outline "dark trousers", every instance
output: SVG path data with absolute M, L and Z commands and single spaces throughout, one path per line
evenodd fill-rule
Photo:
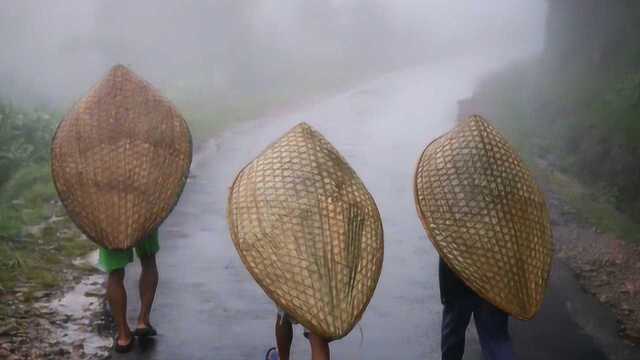
M 441 345 L 442 355 L 442 360 L 459 360 L 463 358 L 465 343 L 465 334 L 472 314 L 473 314 L 483 354 L 485 360 L 513 360 L 514 356 L 511 339 L 508 330 L 508 315 L 474 294 L 463 299 L 457 299 L 444 304 Z

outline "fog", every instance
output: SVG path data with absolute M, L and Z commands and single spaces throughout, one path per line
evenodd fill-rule
M 220 114 L 248 107 L 263 108 L 271 104 L 283 104 L 301 97 L 329 91 L 393 70 L 457 56 L 471 56 L 482 54 L 498 62 L 539 51 L 542 46 L 546 3 L 542 0 L 447 1 L 437 0 L 364 1 L 359 0 L 307 1 L 157 1 L 20 0 L 0 2 L 0 39 L 4 45 L 0 58 L 0 99 L 24 106 L 41 106 L 62 111 L 80 97 L 114 64 L 123 63 L 150 81 L 188 113 Z
M 88 276 L 76 257 L 95 249 L 66 215 L 51 178 L 51 139 L 61 116 L 116 64 L 126 65 L 161 90 L 187 119 L 196 144 L 188 181 L 176 207 L 159 229 L 162 249 L 157 256 L 161 281 L 154 299 L 153 324 L 161 332 L 157 342 L 136 342 L 138 359 L 201 358 L 203 353 L 226 359 L 261 359 L 273 340 L 274 305 L 249 274 L 228 235 L 228 191 L 240 170 L 287 130 L 303 120 L 324 135 L 349 162 L 375 200 L 385 228 L 384 267 L 369 307 L 350 335 L 330 345 L 335 359 L 435 359 L 441 356 L 442 305 L 439 291 L 438 252 L 431 244 L 416 212 L 414 185 L 416 163 L 426 145 L 449 130 L 463 114 L 480 113 L 494 124 L 522 157 L 546 195 L 557 255 L 542 309 L 533 321 L 510 323 L 517 359 L 640 359 L 638 346 L 640 299 L 640 268 L 636 268 L 640 241 L 640 146 L 640 75 L 637 42 L 640 6 L 594 0 L 271 0 L 5 0 L 0 2 L 0 240 L 0 354 L 47 354 L 61 358 L 98 358 L 109 353 L 113 338 L 104 312 L 104 275 Z M 128 266 L 126 280 L 131 326 L 139 310 L 139 266 Z M 477 331 L 467 331 L 466 358 L 480 359 L 482 353 Z M 308 342 L 296 334 L 293 349 L 295 359 L 309 356 Z

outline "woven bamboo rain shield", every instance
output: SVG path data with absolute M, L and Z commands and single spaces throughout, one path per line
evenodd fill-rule
M 147 83 L 122 65 L 117 65 L 82 100 L 78 102 L 59 124 L 52 143 L 52 174 L 58 194 L 70 217 L 88 237 L 99 245 L 111 249 L 125 249 L 133 247 L 159 225 L 166 218 L 177 201 L 185 184 L 192 157 L 192 146 L 190 133 L 187 125 L 172 104 Z
M 497 307 L 519 319 L 532 319 L 541 305 L 549 274 L 553 247 L 548 211 L 543 196 L 523 162 L 499 132 L 480 116 L 471 116 L 452 130 L 429 144 L 421 155 L 415 175 L 415 197 L 418 213 L 431 240 L 440 255 L 451 268 L 470 288 Z
M 292 129 L 239 172 L 229 193 L 228 215 L 231 237 L 243 262 L 256 281 L 277 305 L 315 334 L 329 340 L 344 337 L 355 325 L 362 315 L 374 292 L 381 270 L 383 258 L 383 231 L 379 212 L 373 199 L 355 172 L 333 146 L 320 134 L 303 122 Z

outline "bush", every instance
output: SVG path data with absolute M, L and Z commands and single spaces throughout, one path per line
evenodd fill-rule
M 36 205 L 54 199 L 56 196 L 51 177 L 50 170 L 48 163 L 35 163 L 29 164 L 17 170 L 10 179 L 2 187 L 2 193 L 0 193 L 0 204 L 8 204 L 16 200 L 22 200 L 28 206 Z
M 50 145 L 50 140 L 54 130 L 55 121 L 54 117 L 42 112 L 33 111 L 29 112 L 20 110 L 10 105 L 0 103 L 0 167 L 2 171 L 0 175 L 0 240 L 16 238 L 24 225 L 33 224 L 43 221 L 48 215 L 47 203 L 56 197 L 49 169 Z
M 0 103 L 0 167 L 3 171 L 0 174 L 0 188 L 21 168 L 27 165 L 35 163 L 44 164 L 48 162 L 50 154 L 50 140 L 54 130 L 54 125 L 56 121 L 53 116 L 46 113 L 34 111 L 32 112 L 21 111 L 10 105 Z

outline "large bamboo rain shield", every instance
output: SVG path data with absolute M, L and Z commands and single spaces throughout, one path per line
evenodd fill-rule
M 126 249 L 134 246 L 160 224 L 168 215 L 180 196 L 188 174 L 192 156 L 191 136 L 187 125 L 171 103 L 148 84 L 125 67 L 118 64 L 66 115 L 59 125 L 52 142 L 52 173 L 57 192 L 69 215 L 81 230 L 92 240 L 102 247 L 113 249 Z
M 303 122 L 292 129 L 239 172 L 230 192 L 228 214 L 231 237 L 244 264 L 257 282 L 275 303 L 316 335 L 329 339 L 336 339 L 347 335 L 361 317 L 375 289 L 381 270 L 383 255 L 383 231 L 379 212 L 373 199 L 358 176 L 333 146 L 320 134 Z
M 541 305 L 549 274 L 552 255 L 552 242 L 548 211 L 543 196 L 523 162 L 496 129 L 480 116 L 472 116 L 452 130 L 427 146 L 420 158 L 415 175 L 415 196 L 418 213 L 431 240 L 441 257 L 466 284 L 482 297 L 504 311 L 520 319 L 532 319 Z

